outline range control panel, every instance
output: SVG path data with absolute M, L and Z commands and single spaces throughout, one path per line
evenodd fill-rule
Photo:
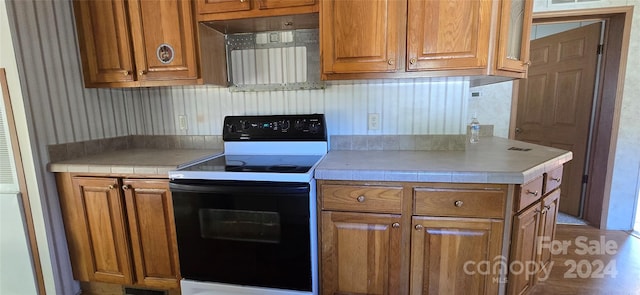
M 327 139 L 325 119 L 323 114 L 305 114 L 303 115 L 280 115 L 258 116 L 226 116 L 224 120 L 223 141 L 326 141 Z

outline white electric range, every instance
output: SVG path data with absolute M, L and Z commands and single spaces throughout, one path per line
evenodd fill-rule
M 318 294 L 318 263 L 315 179 L 313 175 L 314 169 L 326 154 L 328 148 L 325 119 L 322 114 L 302 115 L 252 116 L 225 116 L 223 135 L 224 143 L 224 154 L 169 172 L 172 193 L 182 279 L 181 290 L 183 295 L 233 295 L 240 294 L 297 295 Z

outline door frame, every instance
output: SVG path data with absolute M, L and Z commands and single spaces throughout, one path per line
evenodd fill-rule
M 0 91 L 2 91 L 2 102 L 5 107 L 6 116 L 12 150 L 18 183 L 19 190 L 21 195 L 24 218 L 28 237 L 29 249 L 31 256 L 31 261 L 34 271 L 34 276 L 36 280 L 36 287 L 39 295 L 46 295 L 43 271 L 42 270 L 40 256 L 37 244 L 35 229 L 29 196 L 24 171 L 22 157 L 19 144 L 10 94 L 8 86 L 7 77 L 5 68 L 0 68 Z
M 593 124 L 594 128 L 590 141 L 591 149 L 589 153 L 588 170 L 589 179 L 584 196 L 584 208 L 582 212 L 582 218 L 593 226 L 603 229 L 607 227 L 607 222 L 613 170 L 618 133 L 629 45 L 633 6 L 542 12 L 533 13 L 533 24 L 601 20 L 605 21 L 605 41 L 599 79 L 598 99 L 594 107 L 596 111 Z M 513 88 L 511 115 L 509 134 L 509 138 L 515 138 L 519 81 L 515 80 Z

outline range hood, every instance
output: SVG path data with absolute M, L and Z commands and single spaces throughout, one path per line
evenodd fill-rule
M 318 24 L 318 13 L 314 14 L 300 15 L 203 22 L 199 26 L 201 47 L 200 51 L 203 72 L 210 73 L 214 72 L 220 79 L 209 80 L 205 79 L 205 83 L 227 86 L 232 91 L 300 90 L 301 89 L 319 89 L 324 88 L 324 83 L 320 78 L 320 58 Z

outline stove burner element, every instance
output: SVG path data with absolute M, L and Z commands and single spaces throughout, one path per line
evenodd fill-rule
M 284 164 L 280 165 L 277 165 L 271 166 L 266 169 L 269 171 L 278 172 L 282 172 L 293 171 L 297 170 L 299 166 L 293 165 L 289 165 Z

